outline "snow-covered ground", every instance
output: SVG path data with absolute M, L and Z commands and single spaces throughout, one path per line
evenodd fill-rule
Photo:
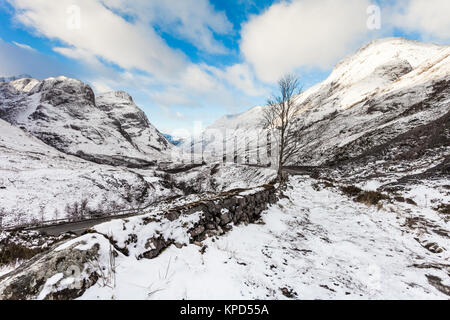
M 179 249 L 172 245 L 158 257 L 151 260 L 139 260 L 121 255 L 116 259 L 115 281 L 109 286 L 103 286 L 99 283 L 87 290 L 81 299 L 313 299 L 448 299 L 450 282 L 449 273 L 449 225 L 433 210 L 413 205 L 384 203 L 382 208 L 370 207 L 353 201 L 335 188 L 325 188 L 305 175 L 291 178 L 285 193 L 287 197 L 281 200 L 264 214 L 259 225 L 237 226 L 225 236 L 206 239 L 202 247 L 192 244 Z M 423 221 L 420 227 L 410 221 Z

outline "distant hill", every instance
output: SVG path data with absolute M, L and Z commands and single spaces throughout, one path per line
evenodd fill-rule
M 181 145 L 184 141 L 184 139 L 176 137 L 171 136 L 173 135 L 167 134 L 163 134 L 163 135 L 169 142 L 175 146 L 177 146 Z
M 22 74 L 20 75 L 8 77 L 0 77 L 0 82 L 8 82 L 17 80 L 25 78 L 33 78 L 30 75 L 26 74 Z

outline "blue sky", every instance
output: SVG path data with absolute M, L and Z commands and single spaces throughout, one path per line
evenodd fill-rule
M 263 104 L 276 86 L 276 80 L 285 73 L 294 72 L 299 75 L 305 89 L 325 79 L 338 61 L 369 41 L 380 37 L 401 36 L 410 39 L 448 44 L 450 37 L 450 0 L 407 0 L 397 1 L 377 0 L 302 0 L 282 1 L 260 0 L 62 0 L 0 0 L 0 77 L 26 73 L 39 79 L 60 75 L 74 77 L 90 84 L 97 93 L 112 90 L 125 90 L 133 96 L 135 101 L 147 114 L 151 122 L 162 131 L 176 134 L 181 128 L 191 132 L 196 121 L 201 121 L 204 127 L 224 115 L 242 112 L 253 106 Z

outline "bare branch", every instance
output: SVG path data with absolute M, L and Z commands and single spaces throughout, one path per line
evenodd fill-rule
M 298 78 L 294 75 L 290 74 L 283 77 L 278 83 L 279 89 L 279 93 L 268 99 L 267 106 L 264 110 L 261 124 L 263 128 L 272 132 L 277 143 L 278 153 L 278 168 L 280 177 L 283 165 L 289 162 L 300 150 L 300 142 L 298 129 L 296 127 L 295 117 L 300 113 L 301 107 L 296 101 L 296 96 L 301 93 L 302 89 Z

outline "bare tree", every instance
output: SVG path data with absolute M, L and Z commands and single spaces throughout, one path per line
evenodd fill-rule
M 43 223 L 45 220 L 45 206 L 43 205 L 40 206 L 39 214 L 39 218 L 41 223 Z
M 300 146 L 298 131 L 296 127 L 295 117 L 300 111 L 301 107 L 296 101 L 296 95 L 300 94 L 302 90 L 300 84 L 299 79 L 294 75 L 290 74 L 281 78 L 278 83 L 279 87 L 279 93 L 275 95 L 268 100 L 268 106 L 264 109 L 264 113 L 262 119 L 262 126 L 266 129 L 273 133 L 274 138 L 277 144 L 278 157 L 277 162 L 279 180 L 282 176 L 282 167 L 286 164 L 299 152 Z
M 54 212 L 54 219 L 57 220 L 58 220 L 60 214 L 58 209 L 55 209 Z
M 88 216 L 89 215 L 88 200 L 89 199 L 83 199 L 80 205 L 79 213 L 82 219 Z

